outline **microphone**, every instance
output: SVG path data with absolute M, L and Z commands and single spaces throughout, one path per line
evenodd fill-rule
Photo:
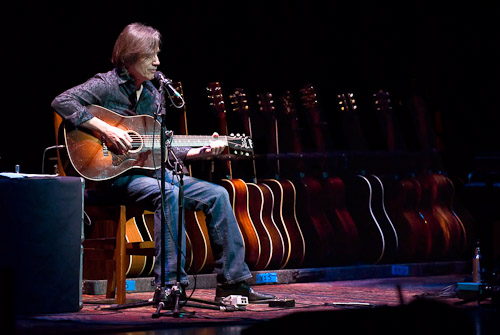
M 167 86 L 176 97 L 182 99 L 182 97 L 180 93 L 175 90 L 171 84 L 172 84 L 172 80 L 168 78 L 166 78 L 164 74 L 160 71 L 157 71 L 154 76 L 155 79 L 162 85 L 163 85 Z

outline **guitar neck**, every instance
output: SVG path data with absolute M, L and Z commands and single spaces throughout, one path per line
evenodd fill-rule
M 222 141 L 235 154 L 244 155 L 248 156 L 253 150 L 253 144 L 250 138 L 238 136 L 220 135 L 216 138 L 211 135 L 174 135 L 172 138 L 167 140 L 171 146 L 176 147 L 187 146 L 194 147 L 198 147 L 210 145 L 210 143 L 216 140 Z
M 209 145 L 212 141 L 217 140 L 223 141 L 227 145 L 229 145 L 228 136 L 219 136 L 217 139 L 210 135 L 174 135 L 171 140 L 172 141 L 168 140 L 171 146 L 176 147 L 186 146 L 197 147 Z

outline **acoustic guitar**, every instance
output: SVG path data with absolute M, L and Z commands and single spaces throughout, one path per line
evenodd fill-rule
M 132 149 L 123 154 L 115 152 L 99 134 L 79 128 L 69 128 L 64 123 L 63 130 L 64 141 L 70 165 L 78 175 L 90 180 L 97 181 L 108 180 L 118 176 L 132 169 L 155 170 L 159 168 L 161 160 L 160 129 L 160 124 L 154 117 L 147 115 L 123 116 L 101 106 L 93 105 L 89 107 L 89 112 L 96 117 L 111 125 L 122 129 L 128 132 L 132 139 Z M 168 145 L 175 147 L 185 146 L 198 147 L 208 145 L 215 139 L 210 135 L 172 135 L 167 139 Z M 225 142 L 229 148 L 233 149 L 235 154 L 247 153 L 253 151 L 253 144 L 251 138 L 240 136 L 219 136 L 217 139 Z
M 375 210 L 373 206 L 378 206 L 382 204 L 383 199 L 375 197 L 381 193 L 374 192 L 374 187 L 378 188 L 380 184 L 374 184 L 365 173 L 360 173 L 351 173 L 345 174 L 342 178 L 346 186 L 346 196 L 347 206 L 357 226 L 362 249 L 361 250 L 360 259 L 365 262 L 375 264 L 383 261 L 387 243 L 391 243 L 391 241 L 386 241 L 384 230 L 390 231 L 387 229 L 383 229 L 381 225 L 388 222 L 386 215 L 377 219 L 376 214 L 383 213 L 383 211 Z M 338 95 L 339 100 L 340 112 L 344 121 L 343 125 L 347 129 L 351 129 L 354 133 L 349 135 L 348 140 L 353 150 L 359 150 L 366 149 L 365 137 L 362 132 L 357 110 L 356 102 L 352 93 L 343 93 Z M 389 234 L 388 239 L 394 238 L 394 234 Z M 396 239 L 392 241 L 396 244 Z
M 252 159 L 253 177 L 253 182 L 246 182 L 247 186 L 250 206 L 249 207 L 250 216 L 259 231 L 258 231 L 262 246 L 261 257 L 264 263 L 267 263 L 264 268 L 267 269 L 278 269 L 284 267 L 288 262 L 290 254 L 285 252 L 285 242 L 280 230 L 275 222 L 273 213 L 276 206 L 281 206 L 281 203 L 275 202 L 274 194 L 269 186 L 265 183 L 258 182 L 256 164 L 255 159 Z M 243 126 L 246 134 L 253 138 L 251 118 L 250 117 L 250 110 L 247 99 L 245 89 L 237 88 L 230 97 L 233 107 L 233 111 L 237 112 L 242 120 Z M 267 245 L 269 245 L 269 252 L 266 252 Z M 280 220 L 278 224 L 283 224 Z M 264 261 L 267 256 L 268 260 Z
M 297 190 L 294 182 L 284 177 L 281 172 L 280 155 L 280 133 L 273 99 L 270 92 L 257 95 L 259 105 L 259 109 L 265 121 L 265 126 L 268 136 L 268 154 L 276 157 L 268 161 L 275 166 L 271 166 L 267 177 L 261 181 L 270 187 L 275 197 L 274 217 L 282 233 L 285 243 L 285 257 L 286 261 L 282 267 L 291 268 L 298 268 L 306 264 L 306 258 L 309 252 L 303 227 L 298 217 L 297 210 Z
M 244 244 L 245 250 L 245 260 L 250 269 L 254 270 L 263 269 L 267 263 L 269 258 L 268 254 L 261 259 L 262 247 L 261 240 L 249 212 L 249 204 L 248 189 L 246 184 L 241 178 L 232 178 L 232 170 L 230 157 L 225 161 L 228 178 L 223 178 L 220 183 L 228 192 L 230 197 L 232 206 Z M 219 133 L 222 135 L 227 134 L 226 110 L 221 86 L 219 82 L 212 82 L 208 84 L 207 89 L 209 93 L 208 97 L 211 105 L 217 115 L 219 123 Z M 265 245 L 264 251 L 269 254 L 269 249 Z
M 419 210 L 419 206 L 421 198 L 421 193 L 420 184 L 410 177 L 406 177 L 400 172 L 380 177 L 385 192 L 384 201 L 388 214 L 397 232 L 398 240 L 398 249 L 397 260 L 406 262 L 411 261 L 420 261 L 428 259 L 432 245 L 432 240 L 430 237 L 430 231 Z M 373 96 L 373 103 L 385 143 L 384 149 L 390 152 L 395 152 L 406 147 L 401 133 L 401 129 L 392 107 L 391 97 L 390 93 L 380 88 Z
M 333 264 L 335 259 L 333 242 L 333 229 L 324 212 L 324 200 L 321 196 L 321 184 L 317 179 L 310 175 L 306 174 L 303 158 L 299 158 L 293 162 L 297 173 L 292 183 L 296 194 L 296 217 L 301 230 L 305 246 L 307 247 L 304 260 L 304 264 L 308 266 L 329 266 Z M 284 133 L 289 134 L 289 138 L 293 139 L 293 149 L 295 154 L 300 155 L 303 153 L 300 131 L 298 128 L 298 122 L 293 122 L 288 124 L 284 124 L 285 128 Z M 274 108 L 270 108 L 266 111 L 270 116 L 270 126 L 271 134 L 275 136 L 276 147 L 279 148 L 278 143 L 279 134 L 278 125 L 278 120 L 273 112 Z M 261 95 L 261 101 L 263 106 L 269 106 L 273 103 L 271 93 Z M 283 106 L 285 110 L 292 105 Z M 297 117 L 293 119 L 296 121 Z
M 438 173 L 431 173 L 421 175 L 417 177 L 422 186 L 423 198 L 423 208 L 422 212 L 427 221 L 429 221 L 431 230 L 433 237 L 440 245 L 432 249 L 433 255 L 438 259 L 455 259 L 462 255 L 466 246 L 466 241 L 465 230 L 463 225 L 453 213 L 451 206 L 452 198 L 452 190 L 447 177 Z
M 399 244 L 397 260 L 403 262 L 411 262 L 428 260 L 431 254 L 432 240 L 430 230 L 428 225 L 420 211 L 421 193 L 421 187 L 417 180 L 411 176 L 405 177 L 399 174 L 395 174 L 392 178 L 386 177 L 383 182 L 386 190 L 386 197 L 387 211 L 396 229 L 399 239 Z
M 323 155 L 319 160 L 319 170 L 322 187 L 322 198 L 327 199 L 324 209 L 325 213 L 329 220 L 334 231 L 332 243 L 335 249 L 335 263 L 340 265 L 351 264 L 358 261 L 360 252 L 359 235 L 356 225 L 346 206 L 345 191 L 345 186 L 344 182 L 340 177 L 331 175 L 328 169 L 327 147 L 331 146 L 331 139 L 329 135 L 328 124 L 324 119 L 321 112 L 316 91 L 312 84 L 306 84 L 300 90 L 302 103 L 308 113 L 310 123 L 310 127 L 313 131 L 314 144 L 318 155 Z M 286 96 L 284 99 L 290 107 L 288 109 L 294 109 L 292 100 L 290 96 Z
M 274 102 L 270 93 L 257 94 L 259 109 L 265 121 L 265 127 L 267 128 L 268 154 L 276 156 L 274 160 L 270 158 L 271 165 L 266 178 L 261 179 L 261 183 L 266 185 L 271 189 L 274 196 L 274 205 L 273 212 L 274 220 L 280 230 L 284 243 L 285 249 L 284 258 L 280 268 L 297 268 L 302 266 L 305 260 L 306 254 L 306 244 L 302 229 L 296 213 L 296 205 L 297 195 L 295 186 L 292 181 L 281 176 L 280 165 L 279 132 L 276 118 Z

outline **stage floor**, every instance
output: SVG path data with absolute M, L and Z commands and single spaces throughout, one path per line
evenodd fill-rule
M 292 333 L 319 332 L 324 333 L 326 328 L 339 333 L 342 329 L 349 329 L 349 333 L 398 334 L 418 333 L 463 334 L 497 334 L 500 322 L 498 307 L 489 298 L 483 301 L 467 301 L 457 296 L 457 283 L 470 280 L 470 274 L 449 274 L 436 276 L 379 278 L 373 279 L 256 285 L 256 290 L 275 294 L 279 299 L 291 299 L 295 301 L 295 307 L 271 307 L 267 304 L 249 304 L 244 311 L 228 312 L 185 306 L 181 309 L 181 318 L 168 315 L 152 318 L 156 310 L 153 306 L 145 306 L 114 310 L 109 308 L 115 302 L 100 295 L 83 295 L 83 308 L 78 312 L 17 317 L 15 322 L 16 334 L 144 334 L 233 334 Z M 153 297 L 152 292 L 127 293 L 127 304 L 146 301 Z M 192 296 L 198 299 L 213 301 L 215 290 L 211 288 L 201 288 L 194 291 Z

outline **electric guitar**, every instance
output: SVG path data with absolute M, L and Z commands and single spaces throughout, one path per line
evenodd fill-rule
M 132 139 L 132 149 L 123 154 L 118 153 L 98 134 L 81 128 L 69 129 L 65 124 L 62 130 L 69 162 L 64 165 L 72 167 L 77 174 L 89 180 L 98 181 L 111 179 L 131 169 L 157 170 L 161 163 L 160 123 L 154 117 L 147 115 L 123 116 L 101 106 L 91 105 L 88 110 L 94 116 L 113 126 L 120 128 L 128 132 Z M 253 151 L 253 143 L 249 137 L 239 136 L 219 136 L 215 138 L 210 135 L 172 135 L 167 140 L 168 144 L 174 147 L 188 146 L 195 147 L 208 145 L 216 139 L 224 141 L 235 154 L 243 154 Z

